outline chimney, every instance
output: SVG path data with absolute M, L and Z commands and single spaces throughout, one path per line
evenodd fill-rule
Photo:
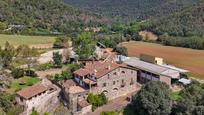
M 110 70 L 111 68 L 110 64 L 107 69 Z
M 94 75 L 96 75 L 97 71 L 98 70 L 94 69 Z

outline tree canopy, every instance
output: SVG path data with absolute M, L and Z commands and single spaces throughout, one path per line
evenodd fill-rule
M 76 51 L 76 52 L 79 56 L 79 58 L 84 58 L 82 59 L 87 58 L 88 58 L 94 55 L 96 44 L 95 40 L 93 38 L 91 33 L 87 32 L 84 32 L 80 33 L 76 39 L 75 41 L 74 39 L 74 44 Z
M 153 81 L 149 82 L 141 88 L 141 90 L 134 96 L 133 101 L 133 106 L 135 109 L 135 113 L 137 113 L 137 115 L 166 115 L 170 114 L 171 110 L 172 103 L 170 97 L 170 90 L 168 86 L 166 84 L 159 81 Z

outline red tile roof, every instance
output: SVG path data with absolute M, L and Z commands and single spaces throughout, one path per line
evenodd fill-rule
M 114 63 L 115 62 L 111 63 L 113 62 L 96 62 L 94 63 L 89 65 L 84 67 L 85 68 L 82 68 L 74 72 L 74 74 L 76 74 L 80 76 L 89 75 L 93 75 L 97 78 L 99 78 L 114 70 L 115 69 L 116 69 L 120 67 L 127 67 L 127 65 Z
M 45 91 L 49 90 L 49 87 L 47 87 L 41 84 L 38 84 L 31 86 L 22 90 L 17 92 L 17 96 L 18 95 L 26 99 L 28 99 L 37 95 L 40 93 L 44 92 Z

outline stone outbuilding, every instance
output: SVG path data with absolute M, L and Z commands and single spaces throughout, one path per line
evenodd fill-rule
M 45 79 L 42 82 L 29 87 L 21 90 L 16 93 L 16 99 L 17 103 L 23 106 L 24 112 L 23 111 L 22 115 L 30 115 L 30 112 L 31 114 L 33 108 L 40 113 L 48 112 L 52 112 L 59 104 L 59 96 L 60 88 L 59 88 L 55 85 L 50 82 L 49 80 Z

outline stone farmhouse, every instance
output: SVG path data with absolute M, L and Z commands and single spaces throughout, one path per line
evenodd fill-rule
M 135 92 L 138 88 L 137 79 L 137 70 L 133 69 L 133 68 L 128 66 L 124 64 L 118 64 L 114 62 L 103 62 L 97 61 L 99 62 L 93 62 L 93 64 L 89 64 L 82 68 L 74 72 L 74 78 L 77 83 L 82 87 L 88 90 L 90 91 L 88 92 L 95 94 L 104 93 L 110 101 L 111 100 L 121 96 L 126 95 L 129 93 Z
M 71 112 L 75 115 L 83 115 L 92 111 L 92 107 L 86 100 L 88 96 L 89 93 L 97 94 L 104 93 L 108 99 L 109 100 L 111 100 L 121 96 L 124 96 L 131 93 L 135 93 L 136 91 L 140 89 L 140 85 L 137 82 L 137 70 L 124 64 L 118 64 L 114 62 L 93 61 L 92 63 L 88 62 L 84 67 L 74 72 L 74 79 L 72 80 L 67 80 L 62 83 L 62 89 L 68 108 L 73 111 Z
M 34 85 L 30 87 L 29 87 L 17 92 L 16 96 L 16 100 L 18 104 L 22 105 L 24 109 L 24 113 L 23 111 L 22 115 L 29 115 L 32 111 L 33 108 L 37 111 L 41 113 L 47 112 L 51 112 L 59 103 L 59 98 L 58 100 L 60 90 L 57 86 L 52 84 L 51 82 L 47 80 L 43 80 L 42 82 Z

